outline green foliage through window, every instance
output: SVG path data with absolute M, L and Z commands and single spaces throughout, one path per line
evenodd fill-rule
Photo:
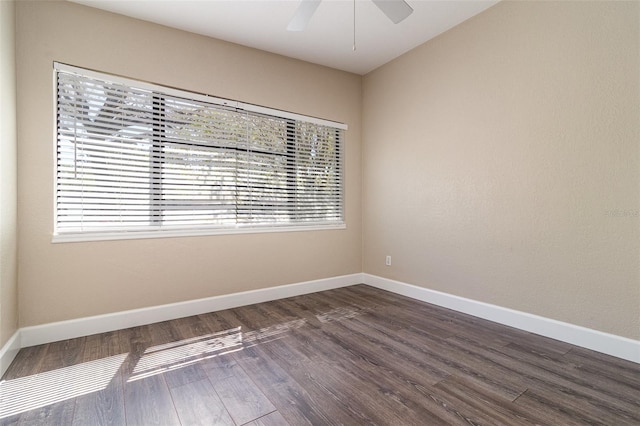
M 344 206 L 342 149 L 343 129 L 313 120 L 306 121 L 293 114 L 267 114 L 236 106 L 208 101 L 204 96 L 131 81 L 60 65 L 56 68 L 57 116 L 56 234 L 102 233 L 196 229 L 229 229 L 316 226 L 343 224 Z

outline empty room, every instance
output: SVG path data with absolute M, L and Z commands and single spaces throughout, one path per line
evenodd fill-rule
M 640 1 L 327 0 L 0 0 L 0 425 L 448 425 L 640 425 Z

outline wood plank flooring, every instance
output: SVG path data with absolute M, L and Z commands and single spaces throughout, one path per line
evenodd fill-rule
M 404 425 L 476 424 L 497 425 L 640 425 L 640 365 L 361 285 L 328 291 L 22 349 L 0 382 L 0 425 L 311 425 L 363 424 Z

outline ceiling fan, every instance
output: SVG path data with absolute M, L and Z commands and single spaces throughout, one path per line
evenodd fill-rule
M 372 0 L 375 5 L 395 24 L 399 23 L 411 14 L 414 10 L 403 0 Z M 322 0 L 301 0 L 300 4 L 298 7 L 287 28 L 288 31 L 303 31 L 306 27 Z

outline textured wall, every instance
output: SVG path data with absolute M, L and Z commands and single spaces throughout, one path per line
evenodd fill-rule
M 25 326 L 286 284 L 361 272 L 361 183 L 360 150 L 361 80 L 359 76 L 326 68 L 65 2 L 19 2 L 17 16 L 19 145 L 19 271 L 21 326 Z M 350 127 L 346 134 L 346 230 L 235 235 L 80 243 L 52 244 L 54 143 L 52 61 L 57 61 L 186 89 L 347 123 Z
M 15 1 L 0 1 L 0 349 L 17 330 L 18 322 L 17 289 L 17 223 L 16 210 L 17 206 L 16 155 L 17 146 L 16 129 L 15 39 L 14 33 L 15 27 Z
M 640 2 L 503 2 L 366 76 L 363 84 L 364 272 L 636 339 L 640 338 L 640 145 Z M 393 256 L 393 266 L 383 266 L 386 254 Z

